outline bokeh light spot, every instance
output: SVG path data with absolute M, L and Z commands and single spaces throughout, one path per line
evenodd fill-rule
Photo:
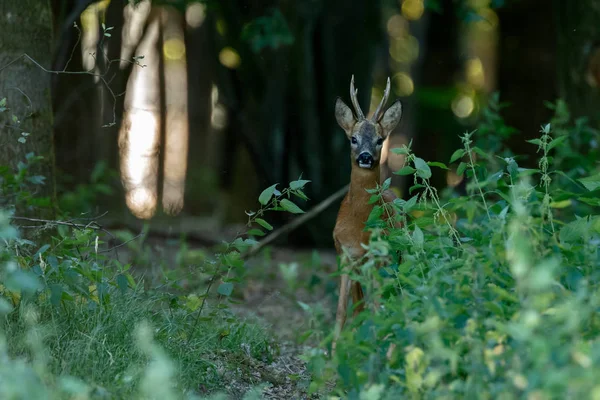
M 404 0 L 402 4 L 401 10 L 404 17 L 409 20 L 416 20 L 420 19 L 424 12 L 424 7 L 423 0 Z
M 163 53 L 166 59 L 171 60 L 180 60 L 184 57 L 185 53 L 185 44 L 181 39 L 177 38 L 172 38 L 174 39 L 169 39 L 164 42 L 163 47 Z
M 451 107 L 453 112 L 457 117 L 462 118 L 466 118 L 470 116 L 474 110 L 475 105 L 473 100 L 470 96 L 463 94 L 459 94 L 453 101 Z
M 185 17 L 187 25 L 192 28 L 197 28 L 201 26 L 204 21 L 206 16 L 205 9 L 206 8 L 205 4 L 198 2 L 188 5 L 186 10 Z
M 396 92 L 399 96 L 407 96 L 411 95 L 414 91 L 414 83 L 411 77 L 405 73 L 401 72 L 393 75 L 393 81 Z
M 225 47 L 220 51 L 219 55 L 219 59 L 220 63 L 226 67 L 231 69 L 235 69 L 239 67 L 241 60 L 239 55 L 233 48 L 229 47 Z

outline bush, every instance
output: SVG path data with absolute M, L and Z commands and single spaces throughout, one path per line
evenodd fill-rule
M 599 204 L 600 180 L 596 163 L 586 159 L 573 164 L 574 154 L 585 154 L 579 146 L 585 146 L 578 132 L 590 134 L 588 129 L 573 129 L 554 136 L 549 123 L 541 128 L 541 138 L 528 141 L 539 147 L 539 169 L 520 168 L 515 157 L 496 157 L 473 143 L 473 132 L 462 135 L 463 148 L 456 151 L 449 162 L 460 162 L 457 172 L 468 180 L 468 196 L 442 199 L 429 183 L 433 169 L 449 169 L 445 164 L 425 161 L 412 153 L 410 146 L 390 150 L 407 156 L 407 165 L 395 173 L 414 177 L 410 198 L 385 205 L 380 204 L 381 192 L 389 186 L 389 180 L 372 192 L 372 202 L 378 202 L 367 222 L 372 237 L 367 253 L 350 275 L 366 287 L 368 309 L 347 324 L 337 345 L 335 358 L 329 359 L 324 350 L 313 350 L 305 355 L 313 374 L 312 391 L 321 391 L 333 379 L 337 381 L 336 393 L 348 399 L 453 398 L 503 399 L 600 398 L 600 386 L 596 379 L 600 370 L 600 319 L 596 316 L 600 302 L 600 217 L 594 213 Z M 382 221 L 380 215 L 393 215 L 396 210 L 405 223 L 403 228 L 394 228 L 395 217 Z M 372 306 L 374 297 L 382 300 L 377 310 Z M 330 345 L 331 335 L 322 342 L 324 347 Z M 558 153 L 562 164 L 557 164 L 553 153 Z

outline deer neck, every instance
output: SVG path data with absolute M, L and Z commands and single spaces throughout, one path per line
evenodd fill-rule
M 368 204 L 369 199 L 372 195 L 365 190 L 370 189 L 375 189 L 378 184 L 380 184 L 380 169 L 379 165 L 370 170 L 359 167 L 353 163 L 351 173 L 351 178 L 348 196 L 349 202 L 354 206 L 363 207 Z

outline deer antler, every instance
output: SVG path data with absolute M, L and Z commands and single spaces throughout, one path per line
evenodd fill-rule
M 371 120 L 376 123 L 381 117 L 382 112 L 386 102 L 387 102 L 390 92 L 390 79 L 388 76 L 387 80 L 386 89 L 385 89 L 383 97 L 381 101 L 373 115 Z
M 354 75 L 352 75 L 350 89 L 350 94 L 351 100 L 356 112 L 359 121 L 360 120 L 364 120 L 366 118 L 365 117 L 362 110 L 361 109 L 356 96 L 358 91 L 354 86 Z

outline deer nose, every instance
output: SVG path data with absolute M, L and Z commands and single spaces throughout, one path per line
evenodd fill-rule
M 366 152 L 363 152 L 358 156 L 357 161 L 360 167 L 366 167 L 370 168 L 373 165 L 374 161 L 373 157 L 370 153 Z

